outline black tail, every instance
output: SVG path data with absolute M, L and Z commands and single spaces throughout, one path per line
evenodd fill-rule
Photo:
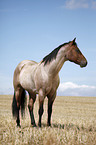
M 21 96 L 21 116 L 24 117 L 25 115 L 25 110 L 27 103 L 26 93 L 24 89 Z
M 12 105 L 12 111 L 13 117 L 17 117 L 18 113 L 17 102 L 16 103 L 15 91 L 14 93 Z
M 26 93 L 24 89 L 21 95 L 20 107 L 21 111 L 21 116 L 24 117 L 25 113 L 26 103 L 27 105 L 26 100 L 27 102 Z M 17 117 L 18 113 L 18 109 L 20 108 L 17 108 L 17 103 L 15 95 L 15 91 L 14 93 L 12 105 L 12 111 L 13 117 Z

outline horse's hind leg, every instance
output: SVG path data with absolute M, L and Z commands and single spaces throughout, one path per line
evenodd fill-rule
M 36 98 L 36 95 L 32 93 L 31 95 L 29 92 L 29 102 L 28 106 L 31 120 L 31 125 L 34 127 L 36 127 L 35 119 L 34 118 L 33 109 Z

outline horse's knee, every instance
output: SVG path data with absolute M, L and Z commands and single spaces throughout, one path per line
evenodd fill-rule
M 42 115 L 44 111 L 43 107 L 40 107 L 38 112 L 40 116 Z
M 29 102 L 28 107 L 29 111 L 32 111 L 33 109 L 33 99 L 30 99 Z
M 44 94 L 42 90 L 41 88 L 39 91 L 39 111 L 38 112 L 41 117 L 44 111 L 43 107 L 44 99 Z
M 38 94 L 39 100 L 39 105 L 43 103 L 44 102 L 45 94 L 41 88 L 39 91 L 39 96 Z
M 44 111 L 43 106 L 43 102 L 38 102 L 40 103 L 39 106 L 39 111 L 38 112 L 40 116 L 42 115 Z

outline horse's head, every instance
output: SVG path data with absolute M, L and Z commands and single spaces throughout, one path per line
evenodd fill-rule
M 79 65 L 81 66 L 79 67 L 85 67 L 87 64 L 87 60 L 86 59 L 81 52 L 77 46 L 76 41 L 75 43 L 76 38 L 72 41 L 70 41 L 68 45 L 69 45 L 67 48 L 66 59 Z

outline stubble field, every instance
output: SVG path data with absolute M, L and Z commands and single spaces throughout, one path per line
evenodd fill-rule
M 16 127 L 16 125 L 15 121 L 12 116 L 11 109 L 12 96 L 10 95 L 0 95 L 0 145 L 27 145 L 55 145 L 96 145 L 96 97 L 65 97 L 57 96 L 53 106 L 52 123 L 52 127 L 48 127 L 46 126 L 47 118 L 47 98 L 45 99 L 44 108 L 44 112 L 42 120 L 42 126 L 40 129 L 39 127 L 33 128 L 30 124 L 30 119 L 28 109 L 26 109 L 26 112 L 25 119 L 21 120 L 21 128 Z M 36 123 L 38 123 L 38 96 L 34 107 L 34 112 Z

